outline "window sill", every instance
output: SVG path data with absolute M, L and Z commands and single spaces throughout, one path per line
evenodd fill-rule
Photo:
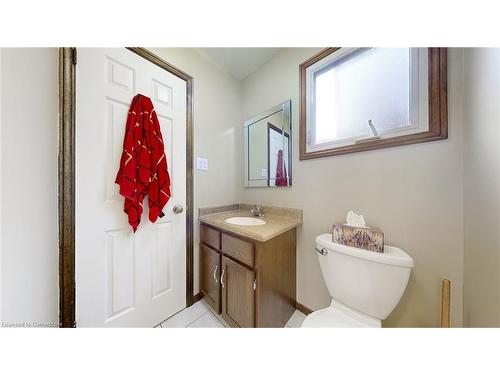
M 351 145 L 335 148 L 307 152 L 301 149 L 300 152 L 299 160 L 303 160 L 340 155 L 345 154 L 379 149 L 400 146 L 413 144 L 445 139 L 449 138 L 448 137 L 446 128 L 444 132 L 435 132 L 429 131 L 382 139 L 378 139 L 356 143 Z

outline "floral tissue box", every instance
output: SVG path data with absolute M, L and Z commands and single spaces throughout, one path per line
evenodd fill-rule
M 373 227 L 360 228 L 351 226 L 344 224 L 333 224 L 332 230 L 333 242 L 348 246 L 359 248 L 382 253 L 384 250 L 384 234 L 380 229 Z

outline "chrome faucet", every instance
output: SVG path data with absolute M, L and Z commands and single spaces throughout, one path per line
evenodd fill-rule
M 254 209 L 253 207 L 250 211 L 251 215 L 255 217 L 260 217 L 260 218 L 264 217 L 261 206 L 257 205 L 256 205 Z

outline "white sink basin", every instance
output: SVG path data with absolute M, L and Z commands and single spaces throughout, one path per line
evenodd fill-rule
M 250 217 L 233 217 L 223 220 L 227 223 L 237 225 L 247 226 L 251 226 L 262 225 L 266 223 L 264 220 L 258 218 Z

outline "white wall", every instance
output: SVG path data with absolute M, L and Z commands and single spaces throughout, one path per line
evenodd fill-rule
M 1 194 L 0 205 L 2 218 L 1 227 L 1 256 L 2 322 L 34 322 L 47 323 L 58 322 L 58 225 L 57 202 L 57 151 L 58 129 L 58 58 L 57 49 L 2 49 L 0 62 L 1 76 L 1 151 Z
M 194 156 L 209 158 L 209 171 L 194 171 L 194 293 L 199 292 L 199 252 L 198 246 L 199 240 L 198 207 L 216 206 L 238 202 L 238 192 L 243 180 L 239 178 L 239 171 L 244 168 L 237 155 L 242 154 L 243 142 L 236 130 L 242 128 L 241 115 L 240 83 L 211 62 L 203 57 L 194 48 L 151 48 L 150 50 L 167 61 L 194 77 Z
M 464 325 L 472 327 L 500 327 L 500 239 L 499 235 L 500 225 L 500 66 L 500 49 L 486 48 L 465 49 L 464 58 L 464 128 L 464 206 L 465 226 L 464 303 Z
M 292 98 L 293 166 L 293 188 L 242 188 L 243 174 L 239 173 L 238 184 L 240 201 L 302 208 L 304 212 L 304 224 L 298 232 L 297 279 L 297 300 L 312 309 L 325 308 L 329 303 L 329 295 L 322 277 L 314 245 L 315 236 L 329 231 L 333 222 L 343 222 L 348 209 L 352 209 L 365 215 L 368 224 L 382 228 L 386 236 L 386 242 L 402 248 L 414 258 L 416 267 L 411 276 L 408 287 L 400 304 L 385 322 L 384 326 L 434 327 L 439 325 L 440 315 L 441 280 L 448 277 L 452 282 L 452 326 L 462 326 L 463 254 L 462 150 L 462 49 L 451 49 L 449 55 L 448 91 L 449 95 L 449 139 L 427 143 L 303 161 L 298 160 L 299 131 L 298 126 L 299 73 L 298 66 L 318 50 L 312 49 L 283 49 L 278 55 L 242 82 L 242 116 L 237 134 L 240 143 L 243 139 L 243 121 L 256 115 L 288 99 Z M 243 153 L 238 151 L 239 164 L 243 165 Z

